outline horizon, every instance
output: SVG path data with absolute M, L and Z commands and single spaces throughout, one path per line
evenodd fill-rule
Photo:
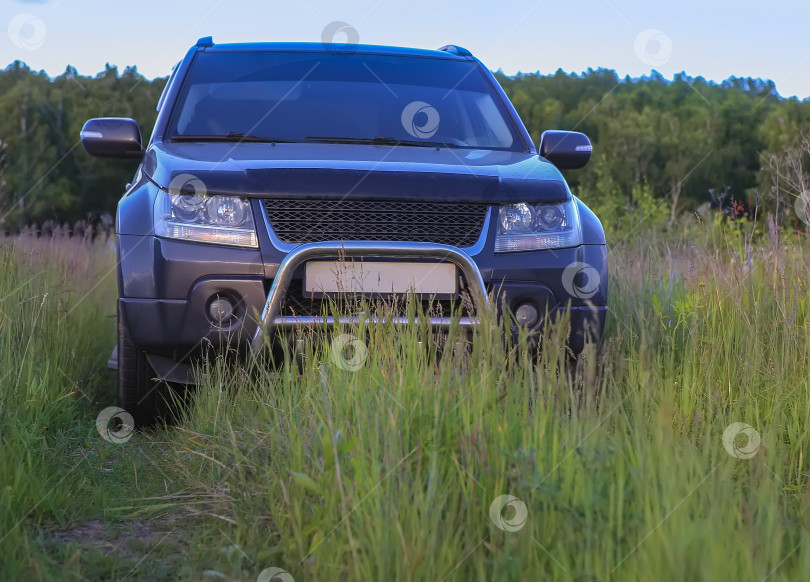
M 757 79 L 773 82 L 780 98 L 810 99 L 810 51 L 803 41 L 803 23 L 810 21 L 810 4 L 799 0 L 774 0 L 763 14 L 760 4 L 751 0 L 700 0 L 685 6 L 649 5 L 642 0 L 589 0 L 575 12 L 565 6 L 507 0 L 497 10 L 480 0 L 467 3 L 463 9 L 417 0 L 404 7 L 375 0 L 357 0 L 344 7 L 325 0 L 301 0 L 283 5 L 256 0 L 211 0 L 167 5 L 156 0 L 143 0 L 134 11 L 128 6 L 102 6 L 90 0 L 73 0 L 70 5 L 62 0 L 0 0 L 0 11 L 9 33 L 0 37 L 0 62 L 24 61 L 31 68 L 57 78 L 71 64 L 81 76 L 94 76 L 107 63 L 120 69 L 133 65 L 146 79 L 165 77 L 199 37 L 212 36 L 217 44 L 259 41 L 325 41 L 430 48 L 456 43 L 470 50 L 491 70 L 514 76 L 521 74 L 553 75 L 560 69 L 570 76 L 601 69 L 613 70 L 619 78 L 643 79 L 657 71 L 668 81 L 681 72 L 719 85 L 730 78 Z
M 783 100 L 796 100 L 801 102 L 810 100 L 810 96 L 806 97 L 792 95 L 786 96 L 780 94 L 775 82 L 771 79 L 747 76 L 733 76 L 720 80 L 708 79 L 701 75 L 692 75 L 684 71 L 677 72 L 668 77 L 653 68 L 650 73 L 639 76 L 623 75 L 614 69 L 601 67 L 599 68 L 590 68 L 582 72 L 568 71 L 561 68 L 555 71 L 546 73 L 538 71 L 518 71 L 514 73 L 507 73 L 500 69 L 490 69 L 493 73 L 515 78 L 522 76 L 531 76 L 550 77 L 556 75 L 560 70 L 567 76 L 583 77 L 589 74 L 602 71 L 613 73 L 620 82 L 630 81 L 635 82 L 654 81 L 660 79 L 667 83 L 673 83 L 676 78 L 684 76 L 691 82 L 701 80 L 710 85 L 719 87 L 735 79 L 756 82 L 766 85 L 773 84 L 776 89 L 770 93 Z M 111 63 L 105 63 L 105 69 L 91 74 L 85 74 L 69 63 L 61 73 L 54 75 L 43 69 L 35 69 L 24 61 L 16 60 L 3 67 L 0 72 L 6 72 L 18 61 L 32 72 L 38 74 L 43 73 L 52 81 L 66 74 L 67 70 L 72 67 L 81 78 L 95 78 L 104 73 L 107 67 L 117 70 L 120 77 L 127 69 L 133 69 L 138 74 L 150 82 L 160 79 L 167 79 L 169 74 L 152 77 L 148 77 L 141 72 L 137 65 L 129 65 L 121 66 Z

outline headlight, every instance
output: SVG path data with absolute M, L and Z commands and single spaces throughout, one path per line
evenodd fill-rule
M 501 206 L 499 210 L 495 247 L 495 252 L 510 252 L 571 247 L 581 244 L 579 220 L 574 199 L 569 202 L 561 204 L 539 204 L 535 205 L 522 203 Z
M 168 193 L 161 190 L 156 200 L 155 215 L 155 232 L 157 236 L 198 242 L 258 248 L 257 236 L 249 201 L 243 198 L 217 195 L 211 196 L 194 193 Z

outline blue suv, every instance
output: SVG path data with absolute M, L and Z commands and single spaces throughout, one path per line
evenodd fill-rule
M 207 37 L 197 43 L 175 69 L 157 106 L 159 114 L 150 140 L 143 146 L 138 123 L 128 118 L 91 119 L 80 134 L 85 151 L 94 156 L 142 159 L 140 167 L 117 207 L 119 341 L 110 364 L 118 370 L 119 403 L 142 425 L 157 419 L 167 384 L 193 384 L 190 364 L 209 350 L 235 349 L 249 356 L 288 336 L 282 331 L 302 327 L 329 329 L 336 319 L 327 304 L 350 296 L 415 298 L 425 304 L 424 317 L 433 328 L 477 325 L 476 310 L 491 302 L 518 327 L 537 333 L 545 318 L 570 313 L 569 347 L 574 354 L 602 334 L 606 313 L 608 272 L 605 233 L 595 214 L 571 193 L 559 170 L 583 167 L 593 151 L 585 134 L 546 130 L 537 148 L 493 74 L 468 51 L 456 45 L 430 50 L 357 45 L 343 47 L 290 43 L 216 45 Z M 340 319 L 352 321 L 370 315 L 350 312 Z M 392 316 L 397 324 L 412 321 L 404 314 Z

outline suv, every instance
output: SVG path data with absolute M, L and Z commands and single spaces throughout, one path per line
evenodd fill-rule
M 190 364 L 204 353 L 203 346 L 255 353 L 281 330 L 305 326 L 330 329 L 336 319 L 323 306 L 350 295 L 420 298 L 427 306 L 423 316 L 433 328 L 476 326 L 476 308 L 493 301 L 518 325 L 537 333 L 545 318 L 570 313 L 569 349 L 575 354 L 602 333 L 607 307 L 607 253 L 603 228 L 594 213 L 570 191 L 559 169 L 584 167 L 593 152 L 587 136 L 577 132 L 545 131 L 537 148 L 496 79 L 468 50 L 450 45 L 435 51 L 372 46 L 278 43 L 214 45 L 210 37 L 201 39 L 175 68 L 160 99 L 154 131 L 144 150 L 138 123 L 126 118 L 91 119 L 80 133 L 84 149 L 93 156 L 143 159 L 118 206 L 118 344 L 109 365 L 117 369 L 119 401 L 138 425 L 153 423 L 160 408 L 158 384 L 194 384 Z M 455 303 L 467 305 L 460 314 L 443 313 Z M 408 323 L 412 318 L 393 316 L 395 323 Z

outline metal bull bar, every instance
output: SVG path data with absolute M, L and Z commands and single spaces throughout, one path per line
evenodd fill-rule
M 489 301 L 483 279 L 477 265 L 468 254 L 456 247 L 431 243 L 403 242 L 330 241 L 304 244 L 293 249 L 281 263 L 274 279 L 261 315 L 261 319 L 251 343 L 252 353 L 258 353 L 264 345 L 263 333 L 279 328 L 286 328 L 310 324 L 335 324 L 335 318 L 331 316 L 280 316 L 281 304 L 287 293 L 293 274 L 297 267 L 311 259 L 337 257 L 396 258 L 409 259 L 424 258 L 450 262 L 456 265 L 464 275 L 468 289 L 477 306 L 489 307 Z M 429 317 L 429 323 L 435 327 L 450 327 L 453 317 Z M 460 326 L 470 328 L 480 323 L 477 318 L 463 317 L 458 322 Z M 395 317 L 388 320 L 396 324 L 406 324 L 411 321 L 406 317 Z M 361 320 L 358 316 L 338 318 L 345 323 L 356 323 Z

